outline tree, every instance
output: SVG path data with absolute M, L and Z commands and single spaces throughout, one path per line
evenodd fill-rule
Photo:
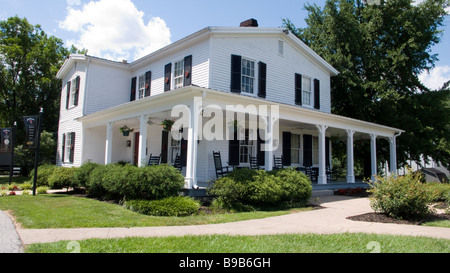
M 19 141 L 24 138 L 22 116 L 38 114 L 40 107 L 44 108 L 45 114 L 43 128 L 50 132 L 56 132 L 58 128 L 60 96 L 61 92 L 61 81 L 56 78 L 56 74 L 70 52 L 63 45 L 63 41 L 53 36 L 48 36 L 39 25 L 32 26 L 25 18 L 20 18 L 16 16 L 0 22 L 0 127 L 7 127 L 12 126 L 13 122 L 17 121 L 19 127 L 17 136 Z
M 398 139 L 398 162 L 404 162 L 409 158 L 416 160 L 422 156 L 431 157 L 450 168 L 449 139 L 449 123 L 450 109 L 448 103 L 448 91 L 433 92 L 421 83 L 418 77 L 420 73 L 433 67 L 438 56 L 431 54 L 431 47 L 440 42 L 441 32 L 440 27 L 443 23 L 446 13 L 445 9 L 450 4 L 445 0 L 426 0 L 417 6 L 410 0 L 371 1 L 351 0 L 327 0 L 325 6 L 321 8 L 314 4 L 308 4 L 304 7 L 308 10 L 307 27 L 302 29 L 296 28 L 289 19 L 284 19 L 284 25 L 338 70 L 342 73 L 332 79 L 332 111 L 337 114 L 403 129 L 407 131 Z M 389 159 L 387 145 L 382 143 L 379 155 L 381 159 Z

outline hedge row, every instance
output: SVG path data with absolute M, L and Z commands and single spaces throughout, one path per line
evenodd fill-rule
M 248 208 L 279 204 L 283 202 L 287 202 L 306 203 L 311 196 L 312 190 L 312 186 L 310 181 L 306 175 L 293 169 L 284 169 L 267 172 L 262 170 L 236 169 L 225 177 L 216 180 L 208 191 L 209 194 L 217 197 L 216 205 L 223 208 L 228 209 L 244 210 Z
M 49 165 L 39 166 L 38 173 L 37 186 L 48 186 L 54 189 L 69 187 L 78 188 L 85 187 L 90 194 L 105 199 L 141 199 L 156 200 L 171 196 L 176 196 L 183 189 L 184 183 L 184 178 L 178 170 L 173 167 L 166 164 L 141 168 L 131 165 L 110 164 L 106 165 L 102 165 L 94 163 L 86 163 L 78 168 L 66 168 Z

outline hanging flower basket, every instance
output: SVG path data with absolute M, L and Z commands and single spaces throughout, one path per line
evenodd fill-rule
M 167 119 L 162 121 L 161 125 L 164 131 L 167 132 L 171 131 L 171 129 L 175 121 L 176 120 L 169 120 Z
M 135 130 L 128 127 L 126 125 L 124 126 L 119 129 L 120 131 L 123 135 L 124 136 L 129 136 L 129 133 L 134 131 Z

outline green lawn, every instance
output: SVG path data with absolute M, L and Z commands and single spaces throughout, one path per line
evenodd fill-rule
M 358 233 L 354 234 L 345 233 L 328 235 L 306 234 L 273 235 L 259 236 L 234 236 L 220 235 L 148 238 L 100 239 L 92 239 L 75 242 L 62 241 L 48 244 L 35 244 L 27 246 L 26 253 L 67 253 L 74 249 L 74 243 L 78 246 L 81 253 L 367 253 L 378 250 L 382 253 L 450 253 L 450 240 L 419 237 L 380 235 Z
M 143 215 L 129 210 L 120 205 L 103 202 L 87 198 L 56 194 L 50 195 L 24 196 L 14 196 L 0 197 L 0 210 L 10 210 L 17 220 L 25 228 L 43 229 L 48 228 L 78 228 L 101 227 L 129 227 L 162 226 L 193 225 L 221 223 L 269 217 L 288 214 L 294 211 L 302 211 L 311 210 L 311 208 L 302 208 L 290 210 L 278 211 L 261 211 L 237 213 L 217 214 L 202 214 L 186 217 L 160 217 Z

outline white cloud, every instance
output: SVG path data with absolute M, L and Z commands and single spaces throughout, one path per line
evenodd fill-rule
M 426 71 L 419 75 L 419 78 L 423 84 L 432 90 L 437 90 L 441 88 L 444 84 L 445 83 L 450 80 L 450 66 L 446 65 L 442 66 L 437 66 L 428 73 Z
M 146 55 L 166 45 L 170 44 L 170 30 L 163 19 L 156 17 L 151 18 L 146 24 L 144 21 L 144 12 L 138 10 L 131 0 L 101 0 L 97 1 L 91 1 L 83 6 L 79 9 L 69 5 L 68 10 L 68 14 L 63 22 L 59 22 L 59 27 L 65 30 L 79 33 L 79 40 L 66 41 L 69 45 L 73 44 L 79 48 L 87 48 L 89 55 L 120 61 L 124 59 L 133 60 Z M 78 0 L 66 0 L 73 3 Z
M 66 0 L 68 6 L 69 4 L 69 6 L 76 5 L 81 5 L 81 0 Z

